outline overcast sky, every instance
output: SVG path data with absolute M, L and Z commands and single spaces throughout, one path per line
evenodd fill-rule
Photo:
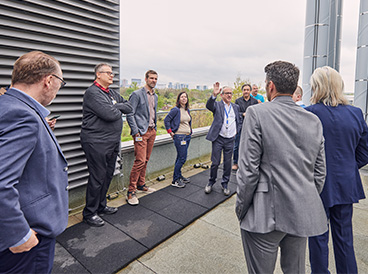
M 120 0 L 121 20 L 121 79 L 139 78 L 143 80 L 145 71 L 152 68 L 159 73 L 159 82 L 167 84 L 171 82 L 187 83 L 191 89 L 198 85 L 205 85 L 212 86 L 214 82 L 218 81 L 223 85 L 233 85 L 237 76 L 257 84 L 264 86 L 264 69 L 265 65 L 276 60 L 285 60 L 294 63 L 302 70 L 303 66 L 303 55 L 306 0 L 228 0 L 224 1 L 204 0 L 188 0 L 184 1 L 162 0 Z M 354 85 L 359 4 L 359 0 L 344 1 L 341 61 L 341 73 L 345 82 L 345 91 L 353 91 Z M 301 78 L 298 84 L 302 84 Z

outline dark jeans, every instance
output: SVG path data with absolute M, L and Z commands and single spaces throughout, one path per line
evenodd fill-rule
M 55 238 L 48 238 L 37 234 L 37 236 L 39 243 L 29 251 L 21 253 L 14 254 L 8 249 L 0 252 L 0 273 L 51 273 L 53 265 L 55 250 Z
M 82 215 L 87 218 L 92 216 L 99 211 L 102 211 L 106 206 L 106 195 L 112 179 L 115 168 L 117 156 L 119 152 L 119 142 L 115 143 L 87 143 L 81 142 L 87 161 L 89 175 L 86 193 L 86 204 Z
M 236 134 L 234 146 L 233 153 L 233 162 L 234 164 L 238 164 L 239 147 L 240 142 L 241 130 L 240 132 Z
M 177 134 L 176 133 L 173 137 L 174 144 L 176 148 L 177 152 L 177 156 L 176 158 L 174 170 L 173 181 L 175 181 L 181 178 L 182 176 L 181 169 L 185 162 L 186 162 L 188 149 L 191 138 L 191 135 Z M 182 144 L 183 141 L 185 141 L 185 144 Z
M 235 137 L 230 138 L 226 138 L 219 136 L 216 140 L 212 142 L 212 148 L 211 161 L 212 161 L 210 173 L 209 184 L 211 185 L 215 184 L 217 176 L 218 167 L 220 163 L 221 158 L 221 154 L 223 151 L 223 156 L 224 170 L 221 183 L 224 188 L 227 187 L 230 178 L 231 170 L 231 162 L 234 144 Z

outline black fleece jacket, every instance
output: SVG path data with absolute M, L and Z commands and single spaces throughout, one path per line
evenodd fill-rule
M 117 92 L 111 89 L 108 94 L 95 85 L 94 84 L 86 90 L 83 99 L 83 113 L 81 135 L 81 142 L 93 142 L 97 143 L 106 142 L 120 142 L 120 138 L 123 124 L 122 117 L 122 113 L 127 114 L 132 112 L 132 105 Z

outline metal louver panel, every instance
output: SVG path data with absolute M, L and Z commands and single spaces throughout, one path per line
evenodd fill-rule
M 48 108 L 52 113 L 61 115 L 56 125 L 54 132 L 69 163 L 69 184 L 72 189 L 87 183 L 88 173 L 85 157 L 81 147 L 79 138 L 82 115 L 82 103 L 84 91 L 90 86 L 94 79 L 94 67 L 97 63 L 104 62 L 111 64 L 116 75 L 112 88 L 118 88 L 119 78 L 119 0 L 17 0 L 0 0 L 0 8 L 1 12 L 0 23 L 0 86 L 4 87 L 10 84 L 12 67 L 16 59 L 24 53 L 34 50 L 40 50 L 51 55 L 60 61 L 64 78 L 68 84 L 60 91 L 53 102 Z

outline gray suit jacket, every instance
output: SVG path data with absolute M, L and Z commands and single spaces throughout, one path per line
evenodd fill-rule
M 238 186 L 237 193 L 236 212 L 241 224 L 241 228 L 249 232 L 264 233 L 278 231 L 302 237 L 319 235 L 327 231 L 327 218 L 319 194 L 322 190 L 325 178 L 325 161 L 323 132 L 321 123 L 317 116 L 313 115 L 295 104 L 290 96 L 278 96 L 271 102 L 252 106 L 247 109 L 240 142 L 239 157 L 237 177 Z
M 146 92 L 147 92 L 144 87 L 135 91 L 130 95 L 129 101 L 133 108 L 133 112 L 127 115 L 127 121 L 131 129 L 131 136 L 136 134 L 139 132 L 141 136 L 147 132 L 149 124 L 149 109 L 148 100 Z M 157 111 L 157 106 L 158 98 L 157 94 L 155 94 L 155 114 Z M 157 127 L 157 115 L 155 115 L 155 130 Z

